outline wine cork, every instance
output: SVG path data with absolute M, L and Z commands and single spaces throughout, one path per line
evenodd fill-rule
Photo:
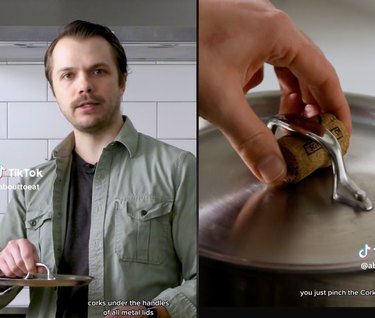
M 296 183 L 305 178 L 319 168 L 327 167 L 331 165 L 331 160 L 329 154 L 319 143 L 300 135 L 293 134 L 281 137 L 278 141 L 281 151 L 287 164 L 288 172 L 286 182 L 292 183 Z M 316 120 L 331 132 L 337 139 L 341 147 L 342 154 L 345 154 L 349 145 L 349 137 L 344 125 L 344 124 L 333 115 L 328 113 L 325 113 L 314 117 L 312 117 Z

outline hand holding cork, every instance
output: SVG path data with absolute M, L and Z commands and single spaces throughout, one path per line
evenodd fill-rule
M 199 78 L 198 82 L 199 104 L 199 115 L 209 121 L 221 131 L 246 165 L 259 180 L 268 184 L 279 184 L 284 182 L 287 172 L 286 164 L 275 137 L 249 105 L 245 95 L 263 81 L 263 65 L 273 65 L 280 87 L 281 98 L 278 114 L 302 114 L 307 106 L 314 105 L 320 113 L 332 113 L 345 124 L 349 137 L 351 132 L 351 122 L 350 109 L 342 90 L 337 74 L 333 66 L 327 59 L 324 54 L 293 22 L 288 15 L 273 6 L 270 1 L 244 0 L 237 1 L 227 0 L 199 0 Z

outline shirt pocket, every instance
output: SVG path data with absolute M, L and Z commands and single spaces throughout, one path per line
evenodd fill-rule
M 161 264 L 165 259 L 168 237 L 171 232 L 170 220 L 172 208 L 172 202 L 149 201 L 145 202 L 141 201 L 123 201 L 119 200 L 115 202 L 115 220 L 116 252 L 120 259 L 124 261 L 145 263 L 154 264 Z
M 25 226 L 27 234 L 27 239 L 35 246 L 42 261 L 45 260 L 47 254 L 51 254 L 50 253 L 53 247 L 52 242 L 52 211 L 49 209 L 41 209 L 37 210 L 31 210 L 27 211 L 26 215 Z

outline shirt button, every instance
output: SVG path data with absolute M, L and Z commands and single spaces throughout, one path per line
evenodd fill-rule
M 146 210 L 142 210 L 141 213 L 142 216 L 144 216 L 148 213 L 147 212 Z
M 33 225 L 33 227 L 37 224 L 36 220 L 33 220 L 29 222 L 32 227 Z

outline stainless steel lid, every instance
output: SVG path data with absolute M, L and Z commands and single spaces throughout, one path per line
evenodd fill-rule
M 11 278 L 0 276 L 0 286 L 18 286 L 41 287 L 63 287 L 83 285 L 88 285 L 92 281 L 93 277 L 77 275 L 53 274 L 51 272 L 47 265 L 38 262 L 34 265 L 37 267 L 43 267 L 46 273 L 41 273 L 33 275 L 29 272 L 25 277 L 17 278 Z M 1 276 L 3 274 L 0 272 Z
M 43 276 L 39 276 L 34 278 L 29 279 L 19 278 L 0 278 L 0 286 L 18 286 L 41 287 L 67 287 L 74 286 L 87 285 L 91 282 L 93 278 L 89 276 L 71 275 L 54 275 L 54 279 L 49 279 Z
M 319 170 L 298 184 L 279 187 L 268 187 L 259 182 L 246 167 L 219 131 L 210 125 L 200 130 L 199 141 L 199 235 L 200 255 L 211 259 L 250 267 L 282 271 L 326 272 L 343 271 L 361 271 L 361 263 L 366 262 L 368 269 L 372 269 L 372 262 L 375 262 L 375 210 L 368 212 L 356 211 L 351 207 L 332 201 L 332 168 Z M 353 180 L 366 191 L 372 201 L 375 202 L 375 97 L 347 94 L 352 113 L 353 129 L 349 150 L 344 159 L 349 173 Z M 268 92 L 249 95 L 249 100 L 254 111 L 265 120 L 278 112 L 279 96 L 277 92 Z M 361 258 L 359 253 L 362 249 L 366 250 L 368 256 Z

